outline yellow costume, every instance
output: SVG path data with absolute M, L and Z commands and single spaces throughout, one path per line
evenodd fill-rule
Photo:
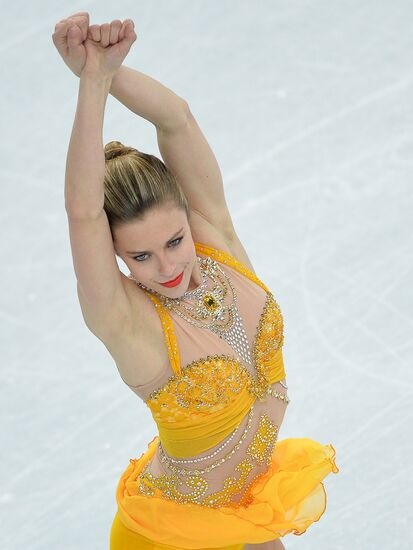
M 284 388 L 285 373 L 282 352 L 284 338 L 282 313 L 271 292 L 255 274 L 228 253 L 195 242 L 198 257 L 201 253 L 213 273 L 229 274 L 238 285 L 238 290 L 261 292 L 264 305 L 252 344 L 254 370 L 249 370 L 244 362 L 231 354 L 221 353 L 198 358 L 185 367 L 181 367 L 180 352 L 171 315 L 156 296 L 147 291 L 158 312 L 164 331 L 173 375 L 146 398 L 145 403 L 150 409 L 159 433 L 149 442 L 147 450 L 138 458 L 131 458 L 119 481 L 116 492 L 118 509 L 111 529 L 110 550 L 148 549 L 159 550 L 205 549 L 241 550 L 246 543 L 256 544 L 276 539 L 290 533 L 300 535 L 325 512 L 326 495 L 322 481 L 329 473 L 339 471 L 335 463 L 335 451 L 332 445 L 323 445 L 308 438 L 277 439 L 282 416 L 289 400 Z M 237 444 L 225 457 L 214 460 L 241 427 L 246 430 Z M 203 299 L 205 308 L 215 309 L 221 296 L 212 290 Z M 195 466 L 190 471 L 173 465 L 180 463 L 199 463 L 208 458 L 214 459 L 205 469 Z M 242 446 L 242 461 L 235 455 Z M 202 456 L 212 448 L 216 448 L 212 455 Z M 211 345 L 220 340 L 211 335 Z M 245 318 L 249 308 L 244 306 Z

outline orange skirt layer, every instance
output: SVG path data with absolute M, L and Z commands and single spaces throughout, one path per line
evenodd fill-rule
M 246 505 L 212 508 L 192 503 L 178 503 L 163 497 L 161 491 L 156 488 L 154 496 L 148 496 L 137 493 L 139 475 L 145 465 L 155 453 L 159 438 L 157 434 L 148 445 L 148 449 L 137 459 L 132 459 L 120 479 L 115 493 L 118 509 L 111 531 L 111 550 L 123 550 L 137 548 L 156 550 L 212 549 L 231 550 L 241 550 L 244 543 L 256 544 L 273 540 L 291 533 L 301 536 L 311 524 L 319 520 L 326 508 L 326 493 L 322 481 L 328 474 L 340 472 L 334 460 L 336 453 L 333 445 L 323 445 L 309 438 L 289 438 L 277 441 L 269 468 L 254 481 L 248 490 L 250 504 Z

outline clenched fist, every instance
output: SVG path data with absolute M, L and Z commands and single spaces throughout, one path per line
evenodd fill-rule
M 122 22 L 116 19 L 110 23 L 89 26 L 89 14 L 85 12 L 79 12 L 67 18 L 60 21 L 56 24 L 52 39 L 59 53 L 66 64 L 79 78 L 83 72 L 99 76 L 113 76 L 121 65 L 137 36 L 134 30 L 134 22 L 128 18 Z

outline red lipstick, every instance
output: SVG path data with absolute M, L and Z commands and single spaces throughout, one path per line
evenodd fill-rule
M 184 271 L 179 276 L 172 280 L 165 283 L 158 283 L 161 284 L 162 286 L 169 287 L 174 287 L 178 285 L 182 280 Z

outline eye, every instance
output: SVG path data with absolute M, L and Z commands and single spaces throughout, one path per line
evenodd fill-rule
M 183 237 L 184 236 L 182 236 L 178 238 L 173 240 L 174 241 L 170 241 L 170 244 L 175 243 L 177 244 L 172 245 L 175 247 L 176 246 L 182 241 Z
M 169 244 L 173 246 L 171 247 L 176 247 L 179 245 L 183 238 L 183 236 L 182 236 L 170 241 L 170 243 Z M 145 261 L 146 258 L 140 259 L 138 259 L 147 256 L 149 255 L 147 254 L 142 254 L 137 256 L 136 256 L 132 259 L 134 259 L 139 262 L 144 261 Z
M 142 258 L 142 256 L 147 256 L 147 254 L 141 254 L 143 255 L 136 256 L 132 259 L 134 259 L 138 261 L 145 261 L 143 260 L 138 258 Z

